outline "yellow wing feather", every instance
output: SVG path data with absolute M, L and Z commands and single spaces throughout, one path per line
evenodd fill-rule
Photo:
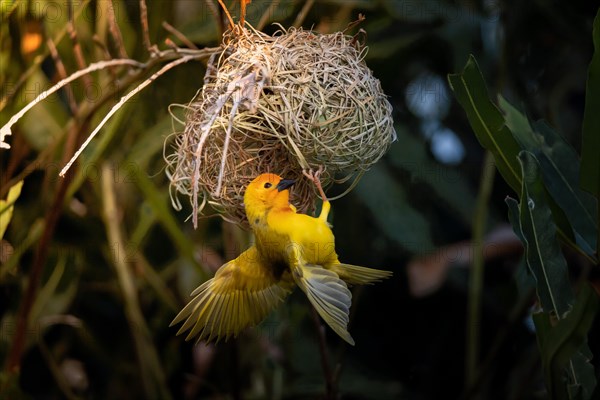
M 355 343 L 347 329 L 349 321 L 349 311 L 351 304 L 351 293 L 344 282 L 333 272 L 316 265 L 306 265 L 298 267 L 303 273 L 294 274 L 297 284 L 304 292 L 323 320 L 343 339 L 349 344 L 354 345 Z
M 227 340 L 230 336 L 236 336 L 245 328 L 259 323 L 277 306 L 281 303 L 290 292 L 292 287 L 291 278 L 287 275 L 278 276 L 263 263 L 254 245 L 234 260 L 227 263 L 220 268 L 212 279 L 208 280 L 190 294 L 193 298 L 176 317 L 171 324 L 172 326 L 185 320 L 177 334 L 190 330 L 186 338 L 187 341 L 197 336 L 197 341 L 204 340 L 209 341 L 223 339 Z

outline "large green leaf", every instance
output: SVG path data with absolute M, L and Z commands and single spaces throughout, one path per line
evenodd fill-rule
M 474 57 L 471 55 L 461 74 L 452 74 L 448 76 L 449 84 L 466 113 L 472 128 L 482 146 L 493 153 L 498 170 L 505 180 L 516 193 L 520 190 L 520 174 L 517 160 L 517 156 L 520 150 L 519 146 L 506 126 L 503 115 L 491 100 L 482 74 Z
M 582 188 L 590 192 L 598 198 L 600 194 L 600 158 L 598 154 L 600 147 L 600 8 L 594 20 L 593 29 L 593 34 L 594 54 L 589 66 L 587 83 L 586 88 L 585 107 L 583 123 L 582 164 L 580 176 L 580 181 Z
M 519 219 L 522 236 L 525 240 L 526 259 L 529 267 L 537 282 L 536 288 L 543 309 L 547 312 L 554 312 L 559 319 L 563 316 L 572 308 L 574 300 L 573 293 L 569 281 L 567 265 L 556 237 L 556 228 L 545 195 L 544 186 L 541 179 L 539 165 L 534 155 L 528 152 L 524 151 L 519 154 L 518 161 L 521 162 L 523 182 L 519 206 Z
M 557 230 L 548 202 L 546 191 L 541 176 L 540 166 L 535 156 L 531 152 L 523 151 L 518 156 L 522 171 L 522 188 L 520 196 L 520 203 L 509 197 L 506 201 L 509 208 L 509 217 L 516 233 L 523 242 L 526 251 L 525 256 L 528 267 L 536 282 L 536 289 L 543 311 L 535 317 L 536 329 L 543 362 L 546 379 L 551 398 L 589 399 L 596 385 L 593 368 L 589 361 L 589 349 L 586 343 L 586 336 L 597 307 L 589 295 L 579 297 L 576 303 L 569 281 L 567 265 L 556 236 Z M 564 386 L 563 379 L 566 373 L 569 385 Z M 560 321 L 555 328 L 552 323 L 552 318 Z
M 578 153 L 561 136 L 545 123 L 540 121 L 532 124 L 525 115 L 499 95 L 499 105 L 505 115 L 506 125 L 522 148 L 534 154 L 540 164 L 542 177 L 546 188 L 558 205 L 565 213 L 574 231 L 577 244 L 588 254 L 593 255 L 597 237 L 597 209 L 594 197 L 580 189 L 578 179 L 580 164 Z
M 474 58 L 471 56 L 461 74 L 448 75 L 451 87 L 454 91 L 459 102 L 466 112 L 472 128 L 480 143 L 493 154 L 499 171 L 507 183 L 518 193 L 521 189 L 521 175 L 517 160 L 518 153 L 522 150 L 506 124 L 503 114 L 489 98 L 485 82 Z M 559 236 L 567 244 L 577 251 L 585 255 L 592 261 L 593 246 L 578 246 L 573 231 L 563 210 L 550 198 L 549 205 L 557 227 Z M 583 244 L 587 244 L 587 241 L 579 240 Z

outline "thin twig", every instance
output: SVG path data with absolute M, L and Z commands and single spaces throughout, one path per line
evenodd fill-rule
M 77 32 L 75 28 L 74 21 L 73 3 L 72 0 L 69 0 L 67 9 L 69 17 L 67 24 L 67 32 L 68 32 L 73 45 L 73 53 L 77 65 L 80 70 L 84 69 L 86 67 L 87 63 L 83 54 L 78 38 Z M 93 83 L 89 76 L 83 76 L 84 83 L 84 87 L 88 88 L 92 87 Z
M 77 119 L 81 121 L 86 120 L 105 104 L 108 101 L 113 99 L 115 95 L 121 90 L 120 86 L 125 87 L 129 87 L 133 82 L 138 81 L 144 70 L 140 69 L 135 73 L 126 75 L 120 85 L 110 85 L 94 103 L 84 103 L 80 105 Z M 62 142 L 63 136 L 59 135 L 47 146 L 42 150 L 34 160 L 30 162 L 28 166 L 10 180 L 7 185 L 0 188 L 0 197 L 4 196 L 8 188 L 17 182 L 24 179 L 39 168 L 35 166 L 46 166 L 50 162 L 51 156 L 55 151 L 58 144 Z M 139 64 L 141 65 L 150 68 L 162 61 L 170 58 L 168 57 L 178 57 L 181 55 L 171 52 L 162 52 L 158 58 L 150 59 L 147 64 Z M 210 52 L 216 52 L 216 48 L 203 50 Z M 10 131 L 10 127 L 8 124 L 0 130 L 7 129 Z M 72 196 L 73 192 L 70 188 L 67 197 Z M 46 97 L 51 93 L 47 93 L 41 97 Z M 6 176 L 13 175 L 7 172 Z M 28 104 L 27 108 L 32 108 Z M 14 155 L 14 151 L 10 153 Z M 109 60 L 104 63 L 109 63 Z M 72 79 L 72 76 L 68 78 Z
M 116 21 L 116 19 L 113 2 L 109 1 L 107 6 L 109 29 L 109 31 L 114 40 L 119 53 L 119 57 L 124 59 L 129 58 L 125 47 L 123 38 L 119 27 Z
M 149 33 L 149 27 L 147 13 L 147 8 L 145 0 L 140 0 L 139 5 L 140 3 L 140 17 L 142 29 L 143 37 L 143 41 L 144 45 L 150 54 L 154 54 L 154 50 L 151 43 Z
M 156 79 L 169 70 L 183 63 L 185 63 L 191 60 L 199 58 L 199 55 L 188 55 L 171 62 L 162 67 L 162 68 L 126 95 L 121 98 L 119 102 L 115 104 L 77 151 L 68 163 L 64 166 L 59 174 L 62 178 L 73 163 L 105 124 L 112 116 L 118 110 L 132 97 L 136 95 Z
M 174 27 L 167 22 L 163 21 L 162 25 L 164 29 L 171 33 L 172 34 L 177 38 L 185 45 L 189 48 L 193 49 L 198 50 L 198 47 L 192 42 L 182 33 Z
M 246 1 L 248 0 L 240 0 L 240 26 L 244 27 L 246 12 Z
M 113 58 L 108 49 L 106 45 L 97 34 L 92 35 L 92 40 L 95 45 L 99 47 L 102 52 L 103 57 L 105 60 L 109 60 Z
M 359 14 L 357 20 L 350 22 L 347 26 L 343 31 L 345 33 L 346 33 L 353 29 L 357 26 L 364 22 L 366 19 L 366 18 L 363 14 Z
M 317 332 L 321 362 L 326 387 L 325 400 L 331 400 L 335 399 L 335 393 L 334 376 L 331 369 L 327 350 L 325 332 L 325 328 L 322 324 L 319 316 L 315 308 L 311 307 L 314 325 Z
M 67 73 L 65 67 L 54 43 L 52 39 L 48 37 L 47 42 L 48 48 L 53 59 L 59 76 L 61 80 L 68 78 Z M 75 100 L 74 93 L 70 85 L 67 84 L 65 88 L 67 94 L 69 106 L 71 110 L 72 115 L 76 115 L 78 111 L 78 106 Z
M 102 42 L 100 38 L 95 34 L 92 36 L 92 40 L 100 49 L 101 50 L 105 60 L 110 60 L 113 58 L 112 57 L 109 51 L 104 42 Z M 111 76 L 112 83 L 113 82 L 117 82 L 118 80 L 117 74 L 116 67 L 109 67 L 108 69 Z
M 44 91 L 17 113 L 11 117 L 9 121 L 0 129 L 0 148 L 11 148 L 5 141 L 5 137 L 12 134 L 11 127 L 27 112 L 34 106 L 69 83 L 83 76 L 92 72 L 112 66 L 123 65 L 130 65 L 142 68 L 146 65 L 137 61 L 128 59 L 116 59 L 118 60 L 102 61 L 91 64 L 87 67 L 72 74 L 68 77 L 60 81 L 49 89 Z
M 483 163 L 483 167 L 473 224 L 473 265 L 470 274 L 468 305 L 466 348 L 466 387 L 471 386 L 477 377 L 480 360 L 480 339 L 481 317 L 484 265 L 484 237 L 488 211 L 488 205 L 493 185 L 495 170 L 494 158 L 491 152 L 487 151 Z
M 221 8 L 225 14 L 229 21 L 230 25 L 230 29 L 233 29 L 234 25 L 235 25 L 231 16 L 227 8 L 223 2 L 222 0 L 218 0 L 218 1 L 221 6 Z

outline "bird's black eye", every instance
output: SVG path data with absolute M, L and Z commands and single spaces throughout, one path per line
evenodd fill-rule
M 273 185 L 269 182 L 268 182 L 264 184 L 264 188 L 268 189 L 269 188 Z

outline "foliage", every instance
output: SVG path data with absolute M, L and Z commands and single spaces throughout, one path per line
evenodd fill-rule
M 471 57 L 461 74 L 449 75 L 449 82 L 463 108 L 467 111 L 470 122 L 482 145 L 494 154 L 498 169 L 513 189 L 520 183 L 520 203 L 510 197 L 506 199 L 513 228 L 525 246 L 526 262 L 534 279 L 541 309 L 534 318 L 548 390 L 550 398 L 591 399 L 596 387 L 594 367 L 589 362 L 592 356 L 587 343 L 587 336 L 598 309 L 598 298 L 588 286 L 584 286 L 576 302 L 570 282 L 567 264 L 557 240 L 557 232 L 571 246 L 597 265 L 598 211 L 597 193 L 590 184 L 590 176 L 595 176 L 596 165 L 587 158 L 593 157 L 589 151 L 585 151 L 582 163 L 584 169 L 580 171 L 579 157 L 566 141 L 543 122 L 530 123 L 527 117 L 499 95 L 499 104 L 504 114 L 492 103 L 487 94 L 487 88 L 475 59 Z M 593 142 L 599 131 L 590 134 L 590 110 L 586 107 L 585 140 Z M 593 59 L 588 77 L 588 91 L 595 92 L 594 77 L 597 59 Z M 579 186 L 579 176 L 596 197 L 584 192 Z M 600 23 L 600 11 L 595 21 L 594 36 Z M 585 98 L 589 102 L 597 101 L 592 93 Z M 516 171 L 517 161 L 522 169 L 519 175 Z
M 271 21 L 327 32 L 342 31 L 362 12 L 369 50 L 364 58 L 392 103 L 398 140 L 348 195 L 331 203 L 339 258 L 355 264 L 394 271 L 394 278 L 375 287 L 354 288 L 350 330 L 357 346 L 348 349 L 329 331 L 325 350 L 333 376 L 323 375 L 318 340 L 307 301 L 297 294 L 259 326 L 226 343 L 208 346 L 187 343 L 167 327 L 194 288 L 249 245 L 249 234 L 218 219 L 201 219 L 193 230 L 187 205 L 180 213 L 170 207 L 162 143 L 177 127 L 186 106 L 202 86 L 206 64 L 191 59 L 160 76 L 113 114 L 64 178 L 57 176 L 70 157 L 121 98 L 173 60 L 186 55 L 190 42 L 201 50 L 219 45 L 218 1 L 146 2 L 107 1 L 55 2 L 37 1 L 0 1 L 0 122 L 2 126 L 39 94 L 67 76 L 96 62 L 125 59 L 135 62 L 102 68 L 75 80 L 29 110 L 6 137 L 11 149 L 0 149 L 0 196 L 10 207 L 0 206 L 0 226 L 8 225 L 0 244 L 0 398 L 240 398 L 296 399 L 321 397 L 328 382 L 341 398 L 376 399 L 484 398 L 489 399 L 591 398 L 598 371 L 598 188 L 599 20 L 594 2 L 501 2 L 317 0 L 254 1 L 248 5 L 247 21 L 269 34 L 278 29 Z M 481 190 L 482 161 L 490 150 L 502 179 L 494 179 L 489 203 Z M 468 301 L 470 266 L 478 259 L 483 262 L 482 292 Z M 475 320 L 465 310 L 480 310 L 477 350 L 465 339 Z M 239 15 L 239 2 L 227 2 L 234 17 Z M 507 194 L 511 221 L 517 238 L 509 227 L 505 201 Z M 12 188 L 24 182 L 18 199 Z M 468 357 L 476 362 L 467 370 Z

